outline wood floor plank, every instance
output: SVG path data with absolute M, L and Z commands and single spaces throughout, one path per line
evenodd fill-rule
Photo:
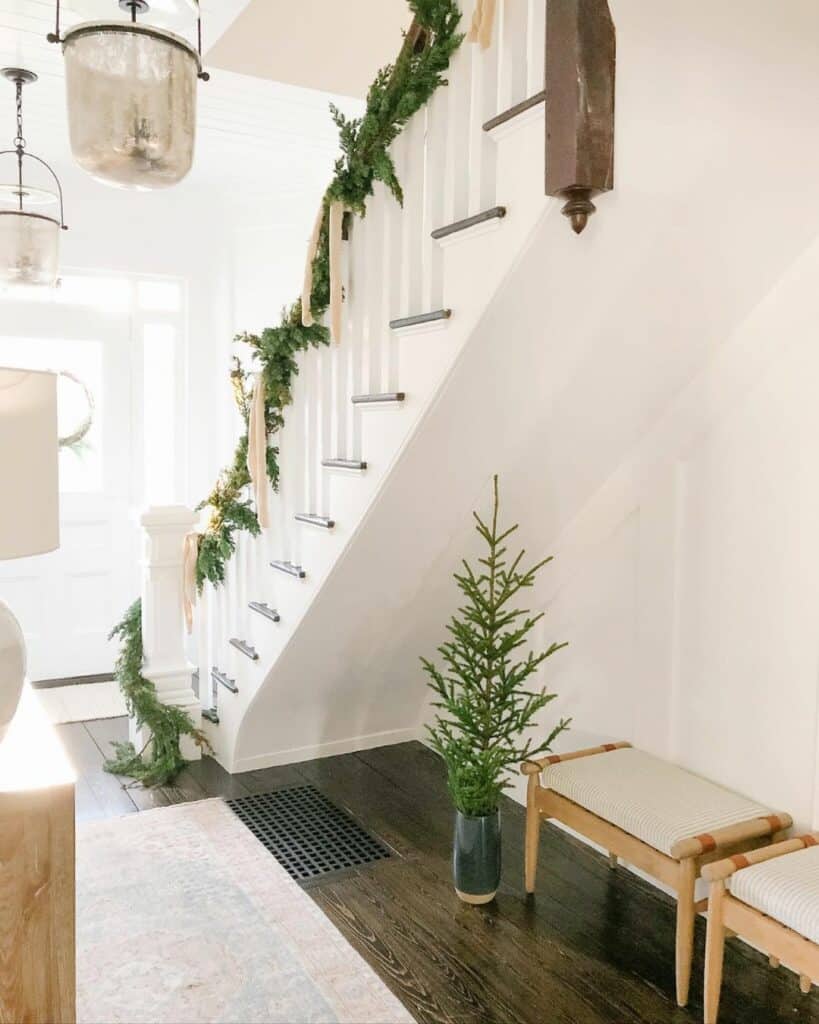
M 287 766 L 274 767 L 247 772 L 235 776 L 246 790 L 250 793 L 272 792 L 279 789 L 306 785 L 306 780 L 297 765 L 285 765 Z
M 99 817 L 111 817 L 136 812 L 137 806 L 117 779 L 105 772 L 102 767 L 103 759 L 99 749 L 83 723 L 70 723 L 57 726 L 56 731 L 62 742 L 78 776 L 82 781 L 81 788 L 95 800 L 101 813 Z
M 439 996 L 432 993 L 427 977 L 429 972 L 426 958 L 413 949 L 408 953 L 386 928 L 384 920 L 374 916 L 367 900 L 358 890 L 355 877 L 347 877 L 343 881 L 331 883 L 311 891 L 311 896 L 349 941 L 376 971 L 384 982 L 409 1010 L 418 1024 L 452 1024 L 467 1019 L 462 1015 L 453 1018 L 441 1004 Z
M 375 906 L 387 906 L 394 921 L 392 929 L 410 921 L 413 935 L 423 937 L 436 952 L 430 955 L 439 969 L 441 983 L 446 984 L 450 973 L 456 974 L 478 1001 L 482 1017 L 490 1021 L 505 1019 L 519 1021 L 523 1024 L 539 1024 L 543 1006 L 550 1003 L 550 991 L 559 986 L 562 992 L 561 1002 L 553 1010 L 553 1024 L 605 1024 L 612 1005 L 599 998 L 593 989 L 584 992 L 574 977 L 555 960 L 557 972 L 541 962 L 533 971 L 528 958 L 519 958 L 500 929 L 484 926 L 486 920 L 476 908 L 462 905 L 451 888 L 442 887 L 436 876 L 425 874 L 422 862 L 415 862 L 406 870 L 362 873 L 360 887 Z M 622 1012 L 618 1007 L 618 1015 L 625 1024 L 642 1024 L 644 1018 Z M 464 993 L 457 991 L 458 1004 L 473 1012 Z
M 220 797 L 226 799 L 231 799 L 248 795 L 251 792 L 241 780 L 242 776 L 229 774 L 219 763 L 209 756 L 205 756 L 200 761 L 192 762 L 186 770 L 186 774 L 198 784 L 206 798 Z
M 113 744 L 128 741 L 128 720 L 124 717 L 98 720 L 85 723 L 88 731 L 99 751 L 102 762 L 113 757 L 115 752 Z M 123 788 L 138 810 L 142 811 L 168 806 L 172 802 L 161 787 L 147 788 L 124 776 L 110 776 Z

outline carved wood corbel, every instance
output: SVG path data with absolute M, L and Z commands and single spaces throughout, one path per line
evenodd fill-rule
M 607 0 L 547 0 L 546 59 L 546 194 L 564 198 L 563 214 L 569 218 L 574 232 L 581 233 L 596 208 L 591 198 L 613 188 L 615 66 L 616 62 L 616 34 Z

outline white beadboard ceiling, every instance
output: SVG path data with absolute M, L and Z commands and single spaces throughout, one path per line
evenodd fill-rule
M 210 50 L 208 56 L 213 66 L 295 85 L 363 99 L 377 70 L 395 57 L 401 45 L 401 31 L 409 26 L 411 18 L 406 0 L 301 0 L 297 3 L 287 3 L 282 0 L 251 0 Z
M 205 188 L 220 206 L 235 203 L 246 209 L 261 203 L 269 210 L 278 206 L 286 218 L 296 196 L 312 205 L 330 177 L 337 148 L 337 133 L 327 111 L 331 99 L 351 114 L 359 111 L 359 102 L 323 92 L 255 77 L 239 62 L 229 71 L 211 65 L 208 48 L 214 46 L 245 9 L 249 0 L 202 0 L 206 64 L 212 81 L 200 85 L 196 163 L 188 179 L 177 188 L 182 196 Z M 30 149 L 73 177 L 66 125 L 63 64 L 60 48 L 47 42 L 46 35 L 54 26 L 54 0 L 0 0 L 0 66 L 24 66 L 36 72 L 41 80 L 25 90 L 25 132 Z M 90 19 L 123 17 L 114 0 L 63 0 L 63 26 Z M 160 0 L 163 10 L 155 10 L 150 17 L 193 40 L 194 22 L 186 0 Z M 14 135 L 14 99 L 12 87 L 0 81 L 0 149 L 8 147 Z M 263 0 L 272 7 L 284 7 L 281 3 Z M 9 175 L 0 165 L 0 181 Z

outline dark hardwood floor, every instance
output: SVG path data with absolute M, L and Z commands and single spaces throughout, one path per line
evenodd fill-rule
M 311 896 L 419 1021 L 453 1024 L 684 1024 L 701 1020 L 703 921 L 699 920 L 691 1006 L 683 1011 L 674 1005 L 674 906 L 671 900 L 624 869 L 611 871 L 603 857 L 550 826 L 542 830 L 538 891 L 534 899 L 525 898 L 522 875 L 524 809 L 509 800 L 504 803 L 504 878 L 497 900 L 486 908 L 465 907 L 453 893 L 449 867 L 452 815 L 439 758 L 420 744 L 406 744 L 230 777 L 211 758 L 190 766 L 175 785 L 149 792 L 124 786 L 101 769 L 111 740 L 125 738 L 125 720 L 111 720 L 60 726 L 59 730 L 78 771 L 77 820 L 91 820 L 208 797 L 232 797 L 310 783 L 350 811 L 398 852 L 394 859 L 316 880 L 306 887 Z M 819 1021 L 819 996 L 801 996 L 795 974 L 770 969 L 765 958 L 732 939 L 726 957 L 721 1024 L 771 1024 Z

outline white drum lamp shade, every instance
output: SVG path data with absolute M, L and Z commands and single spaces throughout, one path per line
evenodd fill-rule
M 13 559 L 52 551 L 59 546 L 57 385 L 57 374 L 0 368 L 0 479 L 3 497 L 0 503 L 0 559 Z M 0 742 L 17 708 L 25 676 L 25 647 L 21 628 L 8 607 L 0 600 Z
M 0 368 L 0 480 L 3 496 L 0 506 L 0 561 L 51 552 L 59 546 L 57 380 L 55 373 Z
M 101 22 L 79 25 L 67 31 L 63 37 L 70 143 L 75 160 L 96 179 L 119 187 L 146 190 L 172 186 L 188 175 L 194 159 L 198 77 L 202 69 L 198 53 L 186 40 L 170 32 L 137 23 Z

